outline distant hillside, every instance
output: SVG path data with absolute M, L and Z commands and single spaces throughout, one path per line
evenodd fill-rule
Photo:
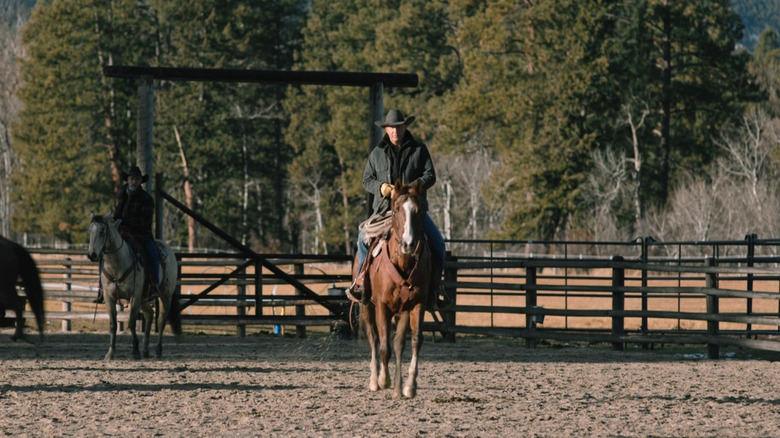
M 752 51 L 758 41 L 758 37 L 765 28 L 771 27 L 780 32 L 780 0 L 732 0 L 732 5 L 735 11 L 740 17 L 745 28 L 742 42 L 748 49 Z

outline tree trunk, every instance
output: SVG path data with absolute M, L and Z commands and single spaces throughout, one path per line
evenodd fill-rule
M 179 132 L 175 124 L 173 127 L 181 159 L 184 179 L 185 204 L 190 210 L 195 211 L 195 207 L 193 199 L 189 170 L 186 157 L 181 140 Z M 188 215 L 188 247 L 190 252 L 194 252 L 197 238 L 194 218 Z
M 659 192 L 661 202 L 665 204 L 668 198 L 670 151 L 671 151 L 670 126 L 672 99 L 671 81 L 672 77 L 672 66 L 671 43 L 672 34 L 670 12 L 668 3 L 664 1 L 665 8 L 663 14 L 663 32 L 662 49 L 663 53 L 662 78 L 662 99 L 661 140 L 659 152 L 659 161 L 660 169 L 659 173 L 660 193 Z

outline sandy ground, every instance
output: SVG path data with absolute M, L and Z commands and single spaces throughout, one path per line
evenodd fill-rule
M 217 437 L 277 436 L 282 437 L 383 437 L 636 436 L 747 437 L 780 436 L 780 362 L 743 352 L 730 359 L 707 360 L 701 347 L 692 354 L 675 353 L 664 349 L 615 352 L 605 346 L 526 349 L 522 340 L 460 339 L 454 344 L 433 342 L 427 335 L 420 367 L 418 396 L 410 400 L 392 400 L 389 391 L 368 392 L 368 347 L 363 340 L 342 340 L 322 334 L 304 339 L 258 334 L 245 337 L 187 334 L 178 339 L 167 335 L 163 359 L 131 360 L 129 335 L 120 335 L 116 360 L 110 363 L 103 362 L 109 336 L 101 333 L 49 334 L 41 345 L 10 342 L 8 329 L 0 332 L 0 430 L 3 435 L 40 437 L 102 436 Z

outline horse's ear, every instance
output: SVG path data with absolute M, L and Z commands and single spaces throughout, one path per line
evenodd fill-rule
M 94 220 L 95 215 L 93 211 L 90 211 L 90 219 L 91 221 Z
M 415 196 L 422 194 L 422 185 L 421 181 L 417 178 L 409 187 L 409 193 Z
M 397 179 L 394 185 L 396 195 L 398 195 L 406 193 L 406 187 L 401 180 L 402 179 Z

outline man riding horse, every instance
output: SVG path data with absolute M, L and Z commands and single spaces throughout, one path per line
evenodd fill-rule
M 159 282 L 160 258 L 152 231 L 155 204 L 153 198 L 140 186 L 148 180 L 148 175 L 142 175 L 139 166 L 132 166 L 127 173 L 122 172 L 121 177 L 127 182 L 119 191 L 117 204 L 114 211 L 114 220 L 121 219 L 120 231 L 124 234 L 129 234 L 136 243 L 145 250 L 147 267 L 151 269 L 152 275 L 148 298 L 151 302 L 159 297 L 158 286 Z M 98 297 L 94 302 L 103 303 L 102 283 L 98 290 Z
M 392 108 L 386 115 L 384 122 L 376 120 L 375 125 L 383 128 L 385 133 L 379 145 L 371 151 L 363 174 L 363 187 L 374 196 L 373 207 L 373 215 L 382 214 L 388 207 L 388 201 L 395 189 L 394 182 L 399 180 L 409 185 L 418 179 L 424 190 L 420 197 L 420 207 L 423 212 L 423 228 L 431 249 L 433 258 L 432 287 L 437 288 L 436 293 L 430 293 L 428 306 L 432 311 L 450 304 L 444 299 L 436 299 L 440 295 L 444 296 L 441 280 L 444 260 L 445 244 L 440 232 L 428 214 L 428 206 L 426 192 L 436 181 L 434 166 L 427 146 L 414 138 L 406 128 L 414 121 L 415 117 L 406 118 L 402 112 Z M 371 299 L 364 292 L 364 265 L 369 249 L 366 237 L 366 229 L 362 226 L 357 239 L 358 274 L 347 292 L 351 299 L 366 303 Z

